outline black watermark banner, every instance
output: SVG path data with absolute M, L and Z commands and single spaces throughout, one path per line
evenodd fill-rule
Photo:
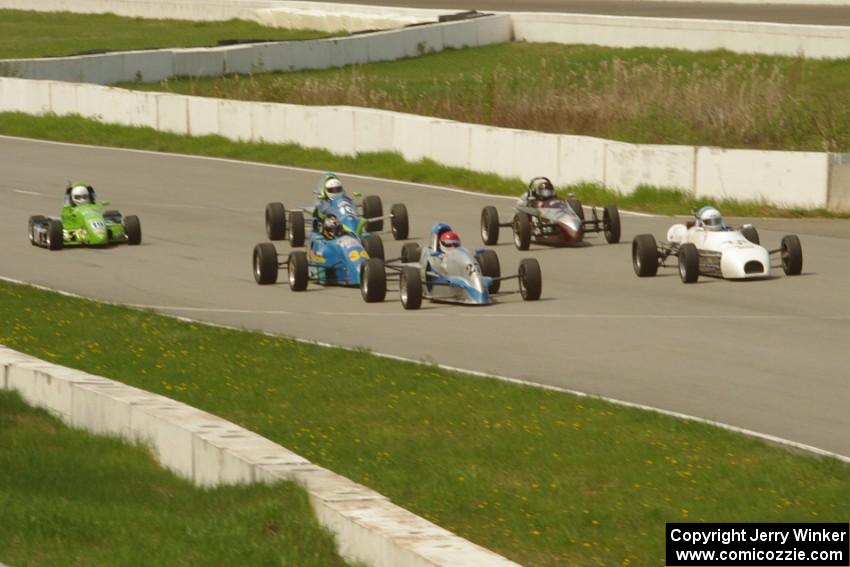
M 666 528 L 666 567 L 699 567 L 703 566 L 756 567 L 793 566 L 810 567 L 850 567 L 850 526 L 846 523 L 667 523 Z

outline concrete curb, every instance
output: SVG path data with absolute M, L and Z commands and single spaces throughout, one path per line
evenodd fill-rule
M 273 442 L 235 424 L 177 401 L 108 379 L 40 360 L 0 345 L 0 388 L 17 391 L 30 405 L 46 409 L 70 425 L 98 434 L 114 435 L 148 444 L 162 465 L 201 486 L 208 486 L 285 480 L 297 482 L 305 488 L 318 521 L 336 535 L 340 553 L 346 560 L 363 562 L 376 567 L 513 566 L 517 564 L 466 540 L 390 502 L 385 496 L 317 465 Z

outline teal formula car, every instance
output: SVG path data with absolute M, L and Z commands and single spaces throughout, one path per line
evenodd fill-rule
M 28 225 L 28 234 L 31 244 L 53 250 L 57 250 L 67 246 L 101 246 L 116 243 L 126 243 L 130 245 L 137 245 L 141 243 L 141 226 L 137 215 L 124 216 L 117 210 L 103 210 L 104 206 L 109 205 L 109 201 L 97 201 L 95 192 L 91 186 L 77 184 L 67 187 L 65 194 L 65 203 L 60 217 L 51 217 L 38 215 L 30 217 Z

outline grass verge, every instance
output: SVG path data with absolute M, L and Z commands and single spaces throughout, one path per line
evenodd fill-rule
M 99 374 L 177 399 L 245 426 L 329 468 L 386 494 L 399 504 L 471 540 L 528 565 L 655 565 L 663 555 L 665 521 L 845 521 L 850 504 L 850 467 L 837 461 L 803 456 L 709 426 L 563 394 L 457 374 L 430 367 L 370 356 L 366 353 L 319 347 L 287 339 L 185 322 L 148 312 L 72 298 L 0 281 L 0 343 L 48 360 Z
M 216 97 L 304 104 L 364 106 L 499 126 L 549 132 L 587 135 L 628 142 L 765 149 L 850 152 L 850 110 L 845 99 L 850 86 L 850 60 L 824 60 L 744 54 L 639 48 L 626 49 L 584 45 L 510 43 L 463 50 L 450 50 L 418 58 L 324 70 L 179 80 L 131 87 Z
M 265 27 L 253 22 L 241 20 L 200 22 L 122 17 L 111 14 L 85 14 L 7 10 L 0 10 L 0 59 L 8 59 L 64 56 L 94 51 L 111 50 L 109 51 L 177 47 L 213 46 L 224 40 L 262 40 L 277 41 L 310 39 L 330 36 L 331 34 L 310 30 L 294 30 Z
M 161 468 L 146 449 L 114 438 L 92 436 L 67 427 L 44 411 L 28 407 L 16 393 L 0 390 L 0 508 L 4 524 L 0 534 L 0 560 L 11 565 L 103 565 L 135 567 L 141 565 L 292 565 L 321 567 L 345 564 L 336 553 L 333 537 L 315 522 L 306 493 L 292 483 L 201 489 Z
M 492 194 L 516 196 L 524 191 L 527 181 L 444 166 L 430 160 L 407 162 L 397 153 L 364 153 L 353 157 L 336 155 L 323 150 L 307 148 L 292 144 L 274 144 L 232 141 L 219 136 L 190 137 L 156 131 L 149 128 L 137 128 L 104 124 L 76 116 L 65 117 L 49 116 L 37 117 L 19 113 L 0 113 L 0 134 L 56 141 L 217 157 L 356 174 L 453 187 Z M 700 200 L 679 191 L 643 186 L 630 195 L 624 195 L 595 184 L 582 184 L 561 189 L 573 192 L 587 204 L 602 205 L 615 202 L 623 209 L 663 214 L 686 214 L 693 208 L 710 203 L 718 206 L 725 215 L 745 217 L 811 217 L 850 218 L 850 213 L 830 211 L 826 209 L 783 209 L 761 203 L 726 200 Z

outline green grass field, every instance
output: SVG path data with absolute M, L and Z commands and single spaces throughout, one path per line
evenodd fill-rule
M 223 22 L 197 22 L 177 20 L 163 20 L 121 17 L 111 14 L 82 14 L 0 10 L 0 59 L 9 59 L 63 56 L 96 50 L 127 50 L 176 47 L 213 46 L 222 40 L 297 40 L 331 36 L 319 31 L 278 29 L 261 26 L 253 22 L 234 20 Z
M 345 564 L 336 553 L 333 537 L 316 523 L 305 492 L 292 483 L 200 489 L 159 467 L 147 449 L 114 438 L 96 437 L 67 427 L 44 411 L 28 407 L 16 393 L 0 390 L 0 533 L 0 561 L 16 567 L 101 565 L 135 567 L 143 565 L 290 565 L 322 567 Z
M 352 157 L 338 156 L 322 150 L 310 149 L 295 145 L 236 142 L 217 136 L 189 137 L 155 131 L 151 129 L 107 125 L 77 117 L 38 117 L 17 113 L 0 113 L 0 134 L 49 140 L 217 157 L 310 168 L 440 185 L 502 195 L 518 195 L 524 191 L 528 180 L 511 179 L 443 166 L 429 160 L 412 163 L 393 153 L 368 153 Z M 602 205 L 615 202 L 623 209 L 668 214 L 687 214 L 691 209 L 707 203 L 680 192 L 649 187 L 642 188 L 630 195 L 622 195 L 597 185 L 584 184 L 561 189 L 564 193 L 572 191 L 587 204 Z M 712 200 L 727 216 L 760 217 L 821 217 L 848 218 L 850 214 L 818 209 L 782 209 L 755 202 Z
M 374 357 L 366 353 L 324 348 L 260 334 L 203 326 L 132 309 L 76 299 L 19 285 L 0 283 L 0 343 L 45 359 L 109 377 L 180 400 L 240 424 L 354 480 L 380 491 L 397 503 L 473 541 L 527 565 L 658 565 L 664 550 L 665 521 L 845 521 L 850 504 L 850 467 L 836 461 L 807 457 L 705 425 L 612 405 L 601 401 L 466 376 L 426 366 Z
M 374 107 L 492 125 L 559 133 L 582 134 L 629 142 L 813 151 L 850 151 L 850 107 L 846 104 L 850 81 L 850 60 L 813 60 L 716 52 L 694 52 L 642 48 L 620 49 L 581 45 L 511 43 L 473 49 L 451 50 L 419 58 L 317 71 L 265 74 L 251 76 L 176 80 L 132 87 L 217 97 L 308 104 L 339 104 Z

